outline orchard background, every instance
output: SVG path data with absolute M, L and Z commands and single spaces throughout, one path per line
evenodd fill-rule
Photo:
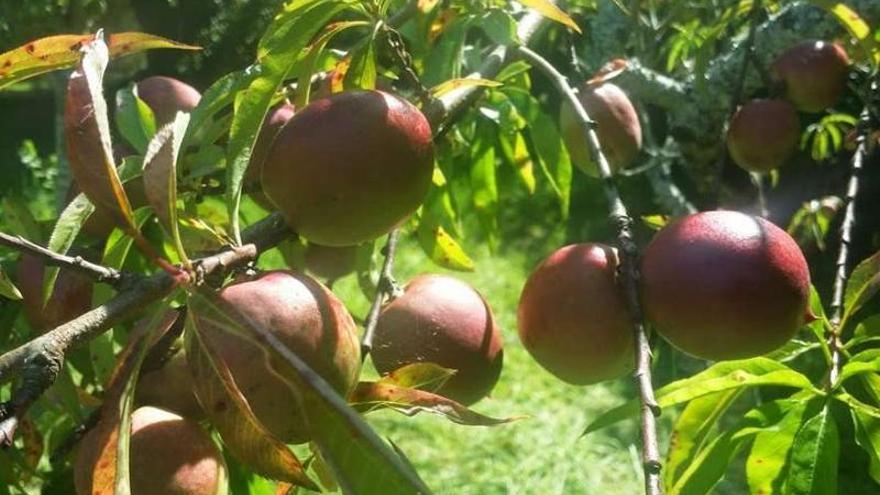
M 876 199 L 880 193 L 880 3 L 873 1 L 686 1 L 230 0 L 32 0 L 0 3 L 0 317 L 0 493 L 172 493 L 165 481 L 196 483 L 181 493 L 428 493 L 871 494 L 880 492 L 880 297 L 880 217 Z M 683 217 L 719 208 L 763 217 L 790 233 L 810 267 L 809 318 L 800 314 L 783 343 L 734 360 L 701 360 L 669 343 L 642 285 L 639 258 L 653 238 Z M 378 310 L 409 302 L 404 286 L 425 272 L 447 274 L 471 284 L 489 307 L 503 339 L 503 367 L 464 383 L 489 383 L 474 398 L 452 390 L 454 364 L 407 366 L 383 379 L 367 353 L 389 344 Z M 536 360 L 520 339 L 524 317 L 517 314 L 524 285 L 539 263 L 563 245 L 587 242 L 617 246 L 620 264 L 606 267 L 614 282 L 607 291 L 550 294 L 548 319 L 565 311 L 556 300 L 574 300 L 584 330 L 571 351 L 590 350 L 590 358 L 553 355 Z M 337 370 L 355 372 L 341 386 L 310 357 L 291 351 L 257 320 L 282 306 L 282 296 L 255 296 L 237 309 L 216 292 L 223 286 L 246 287 L 264 270 L 310 272 L 341 300 L 332 328 L 361 341 L 364 363 L 334 347 Z M 411 123 L 370 142 L 384 121 L 357 128 L 366 96 L 329 126 L 308 118 L 307 103 L 376 88 L 403 100 L 382 100 Z M 587 97 L 594 87 L 618 86 L 632 105 L 624 138 L 602 136 L 614 123 Z M 306 227 L 284 205 L 304 194 L 341 193 L 352 203 Z M 745 319 L 782 308 L 772 289 L 739 285 L 731 303 Z M 787 80 L 780 57 L 804 42 L 818 52 L 836 44 L 846 55 L 819 66 L 804 61 Z M 433 318 L 454 329 L 477 317 L 463 309 L 482 302 L 470 289 L 444 288 L 462 296 Z M 609 357 L 608 293 L 618 294 L 627 347 Z M 751 268 L 710 265 L 676 270 L 697 286 L 716 275 L 721 282 Z M 280 383 L 271 415 L 247 398 L 246 381 Z M 238 369 L 219 340 L 233 336 L 264 350 Z M 177 85 L 172 109 L 160 108 L 170 91 L 136 83 L 158 74 L 184 81 L 202 93 Z M 290 116 L 276 111 L 287 102 L 300 128 L 318 132 L 303 144 L 292 130 L 261 149 Z M 180 428 L 148 444 L 139 429 L 148 416 Z M 737 110 L 768 98 L 781 110 L 757 109 L 755 119 L 736 127 Z M 346 167 L 362 158 L 376 173 L 355 184 Z M 324 252 L 305 243 L 318 238 L 356 247 Z M 805 103 L 797 88 L 827 90 L 819 105 Z M 580 386 L 556 378 L 571 357 Z M 414 203 L 387 199 L 408 187 L 422 192 Z M 405 184 L 410 162 L 424 162 L 428 172 Z M 274 425 L 292 419 L 305 437 L 283 434 Z M 385 226 L 350 242 L 343 238 L 377 222 Z M 321 172 L 292 176 L 297 159 Z M 695 313 L 711 319 L 713 306 L 694 301 Z M 625 364 L 624 369 L 602 368 L 600 357 Z M 183 420 L 142 406 L 158 406 L 191 419 Z M 309 278 L 290 279 L 322 295 Z M 442 307 L 428 299 L 414 302 L 418 309 Z M 199 475 L 181 469 L 201 459 Z M 263 162 L 262 181 L 247 170 Z M 307 151 L 289 159 L 284 149 Z

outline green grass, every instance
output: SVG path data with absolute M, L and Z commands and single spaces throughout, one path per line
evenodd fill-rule
M 543 370 L 522 347 L 516 332 L 516 308 L 521 288 L 533 266 L 562 242 L 558 234 L 543 237 L 540 248 L 509 247 L 502 254 L 476 253 L 476 272 L 455 275 L 472 284 L 489 302 L 504 334 L 505 352 L 503 373 L 491 396 L 474 405 L 473 410 L 496 417 L 527 415 L 525 419 L 495 427 L 456 426 L 439 416 L 427 414 L 410 417 L 391 411 L 372 413 L 367 418 L 380 434 L 393 440 L 407 455 L 430 487 L 438 494 L 483 495 L 516 493 L 563 494 L 638 493 L 642 488 L 640 465 L 635 443 L 638 438 L 635 421 L 580 439 L 580 432 L 592 418 L 622 401 L 622 394 L 631 389 L 625 377 L 617 382 L 587 387 L 568 386 Z M 411 238 L 403 238 L 395 272 L 402 284 L 418 272 L 443 272 L 428 261 Z M 352 278 L 340 280 L 333 288 L 351 307 L 355 314 L 364 315 L 367 303 Z

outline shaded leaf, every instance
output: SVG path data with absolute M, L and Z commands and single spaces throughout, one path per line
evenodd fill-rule
M 525 187 L 530 195 L 535 193 L 536 187 L 533 162 L 524 137 L 521 132 L 514 132 L 510 134 L 503 132 L 499 132 L 499 142 L 500 148 L 506 159 L 515 169 L 518 177 Z
M 759 357 L 745 360 L 736 360 L 720 362 L 691 377 L 671 383 L 657 390 L 656 397 L 660 407 L 667 407 L 692 400 L 716 392 L 748 387 L 772 385 L 799 388 L 804 390 L 817 392 L 808 377 L 782 364 L 767 358 Z M 589 424 L 583 434 L 587 434 L 606 427 L 637 414 L 639 409 L 639 400 L 632 400 L 608 411 Z
M 494 418 L 478 413 L 453 400 L 431 392 L 380 382 L 360 382 L 350 396 L 349 401 L 356 410 L 363 412 L 368 412 L 386 408 L 390 408 L 409 416 L 415 415 L 421 412 L 427 412 L 440 415 L 457 424 L 469 425 L 490 426 L 511 422 L 519 418 L 506 418 L 502 419 Z
M 179 256 L 187 264 L 188 260 L 181 241 L 177 213 L 177 162 L 181 144 L 189 122 L 189 114 L 178 112 L 173 122 L 168 124 L 159 131 L 150 142 L 144 160 L 144 167 L 143 178 L 146 196 L 162 225 L 172 238 Z
M 307 55 L 300 65 L 298 72 L 298 81 L 311 81 L 312 77 L 316 70 L 318 61 L 328 42 L 336 35 L 345 30 L 350 28 L 368 25 L 367 21 L 341 21 L 331 23 L 324 27 L 324 30 L 312 44 L 308 49 Z M 301 84 L 298 88 L 295 104 L 296 108 L 304 108 L 310 100 L 311 84 Z
M 857 444 L 866 452 L 869 458 L 869 474 L 875 482 L 880 483 L 880 418 L 865 414 L 853 408 L 850 412 L 855 426 L 855 435 Z
M 195 382 L 200 385 L 195 389 L 199 401 L 223 439 L 224 443 L 234 456 L 263 477 L 287 482 L 317 490 L 317 485 L 308 477 L 303 466 L 292 451 L 282 442 L 273 436 L 256 417 L 236 384 L 228 367 L 205 335 L 202 327 L 209 318 L 201 315 L 201 306 L 192 304 L 187 318 L 186 349 L 187 360 Z
M 227 303 L 212 293 L 197 289 L 189 298 L 191 310 L 200 312 L 202 318 L 208 317 L 216 321 L 214 326 L 232 331 L 238 335 L 258 341 L 266 354 L 266 360 L 276 372 L 285 378 L 299 400 L 314 441 L 336 477 L 343 492 L 361 495 L 431 493 L 416 473 L 383 441 L 327 382 L 310 368 L 301 358 L 291 351 L 270 332 L 242 315 Z M 279 359 L 287 365 L 280 369 L 274 365 Z
M 837 486 L 839 447 L 839 436 L 837 426 L 829 406 L 825 405 L 818 413 L 807 420 L 795 436 L 792 444 L 786 485 L 786 493 L 793 495 L 837 495 Z
M 32 77 L 56 70 L 74 66 L 80 60 L 80 47 L 95 40 L 95 35 L 68 35 L 51 36 L 38 39 L 0 55 L 0 89 Z M 144 33 L 134 32 L 125 32 L 110 35 L 108 41 L 110 58 L 127 55 L 150 49 L 167 48 L 197 50 L 199 47 L 176 42 L 168 39 Z

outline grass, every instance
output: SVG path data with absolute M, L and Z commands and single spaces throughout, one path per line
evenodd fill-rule
M 563 494 L 638 493 L 642 490 L 641 471 L 635 443 L 638 439 L 635 421 L 581 439 L 580 433 L 592 418 L 622 401 L 622 394 L 631 389 L 625 378 L 618 382 L 587 387 L 570 386 L 556 379 L 532 360 L 519 341 L 516 330 L 516 308 L 521 288 L 532 268 L 562 242 L 560 233 L 543 237 L 543 247 L 526 249 L 508 248 L 503 254 L 494 256 L 485 251 L 476 253 L 476 272 L 455 275 L 471 283 L 489 302 L 504 334 L 505 358 L 502 375 L 491 396 L 476 404 L 474 410 L 496 417 L 529 416 L 513 423 L 489 428 L 456 425 L 438 416 L 425 414 L 410 418 L 391 411 L 374 413 L 367 417 L 380 434 L 393 440 L 407 455 L 430 487 L 438 494 L 479 495 L 518 493 Z M 411 238 L 403 238 L 396 266 L 397 277 L 402 283 L 420 272 L 444 272 L 428 261 Z M 339 281 L 334 289 L 360 316 L 366 312 L 367 301 L 359 293 L 355 281 L 350 278 Z

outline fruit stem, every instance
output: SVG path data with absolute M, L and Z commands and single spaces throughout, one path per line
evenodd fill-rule
M 843 328 L 842 322 L 845 287 L 848 276 L 849 249 L 852 238 L 852 232 L 856 221 L 855 210 L 855 203 L 859 190 L 859 181 L 863 167 L 863 163 L 867 152 L 870 117 L 869 111 L 866 107 L 861 114 L 857 131 L 857 148 L 851 159 L 851 173 L 845 198 L 845 214 L 840 229 L 840 245 L 837 259 L 831 306 L 830 330 L 828 334 L 828 345 L 831 351 L 831 359 L 825 388 L 829 390 L 836 384 L 839 376 L 841 364 L 841 336 Z
M 385 257 L 377 286 L 377 290 L 365 322 L 365 331 L 361 345 L 361 356 L 362 360 L 366 359 L 372 348 L 375 330 L 380 312 L 386 296 L 392 299 L 397 297 L 397 292 L 400 290 L 393 276 L 393 265 L 400 234 L 399 228 L 395 228 L 388 235 L 385 247 L 382 249 Z
M 524 46 L 518 46 L 518 53 L 548 76 L 562 96 L 571 104 L 582 127 L 594 161 L 597 165 L 610 212 L 609 216 L 617 231 L 617 242 L 621 256 L 619 268 L 633 325 L 636 367 L 634 374 L 639 386 L 641 407 L 641 418 L 642 456 L 646 495 L 662 495 L 660 454 L 658 445 L 656 419 L 660 413 L 660 408 L 656 401 L 652 383 L 651 366 L 652 356 L 638 293 L 638 249 L 633 239 L 632 230 L 633 220 L 628 214 L 612 176 L 610 166 L 602 150 L 592 121 L 573 89 L 564 76 L 549 62 L 537 53 Z

